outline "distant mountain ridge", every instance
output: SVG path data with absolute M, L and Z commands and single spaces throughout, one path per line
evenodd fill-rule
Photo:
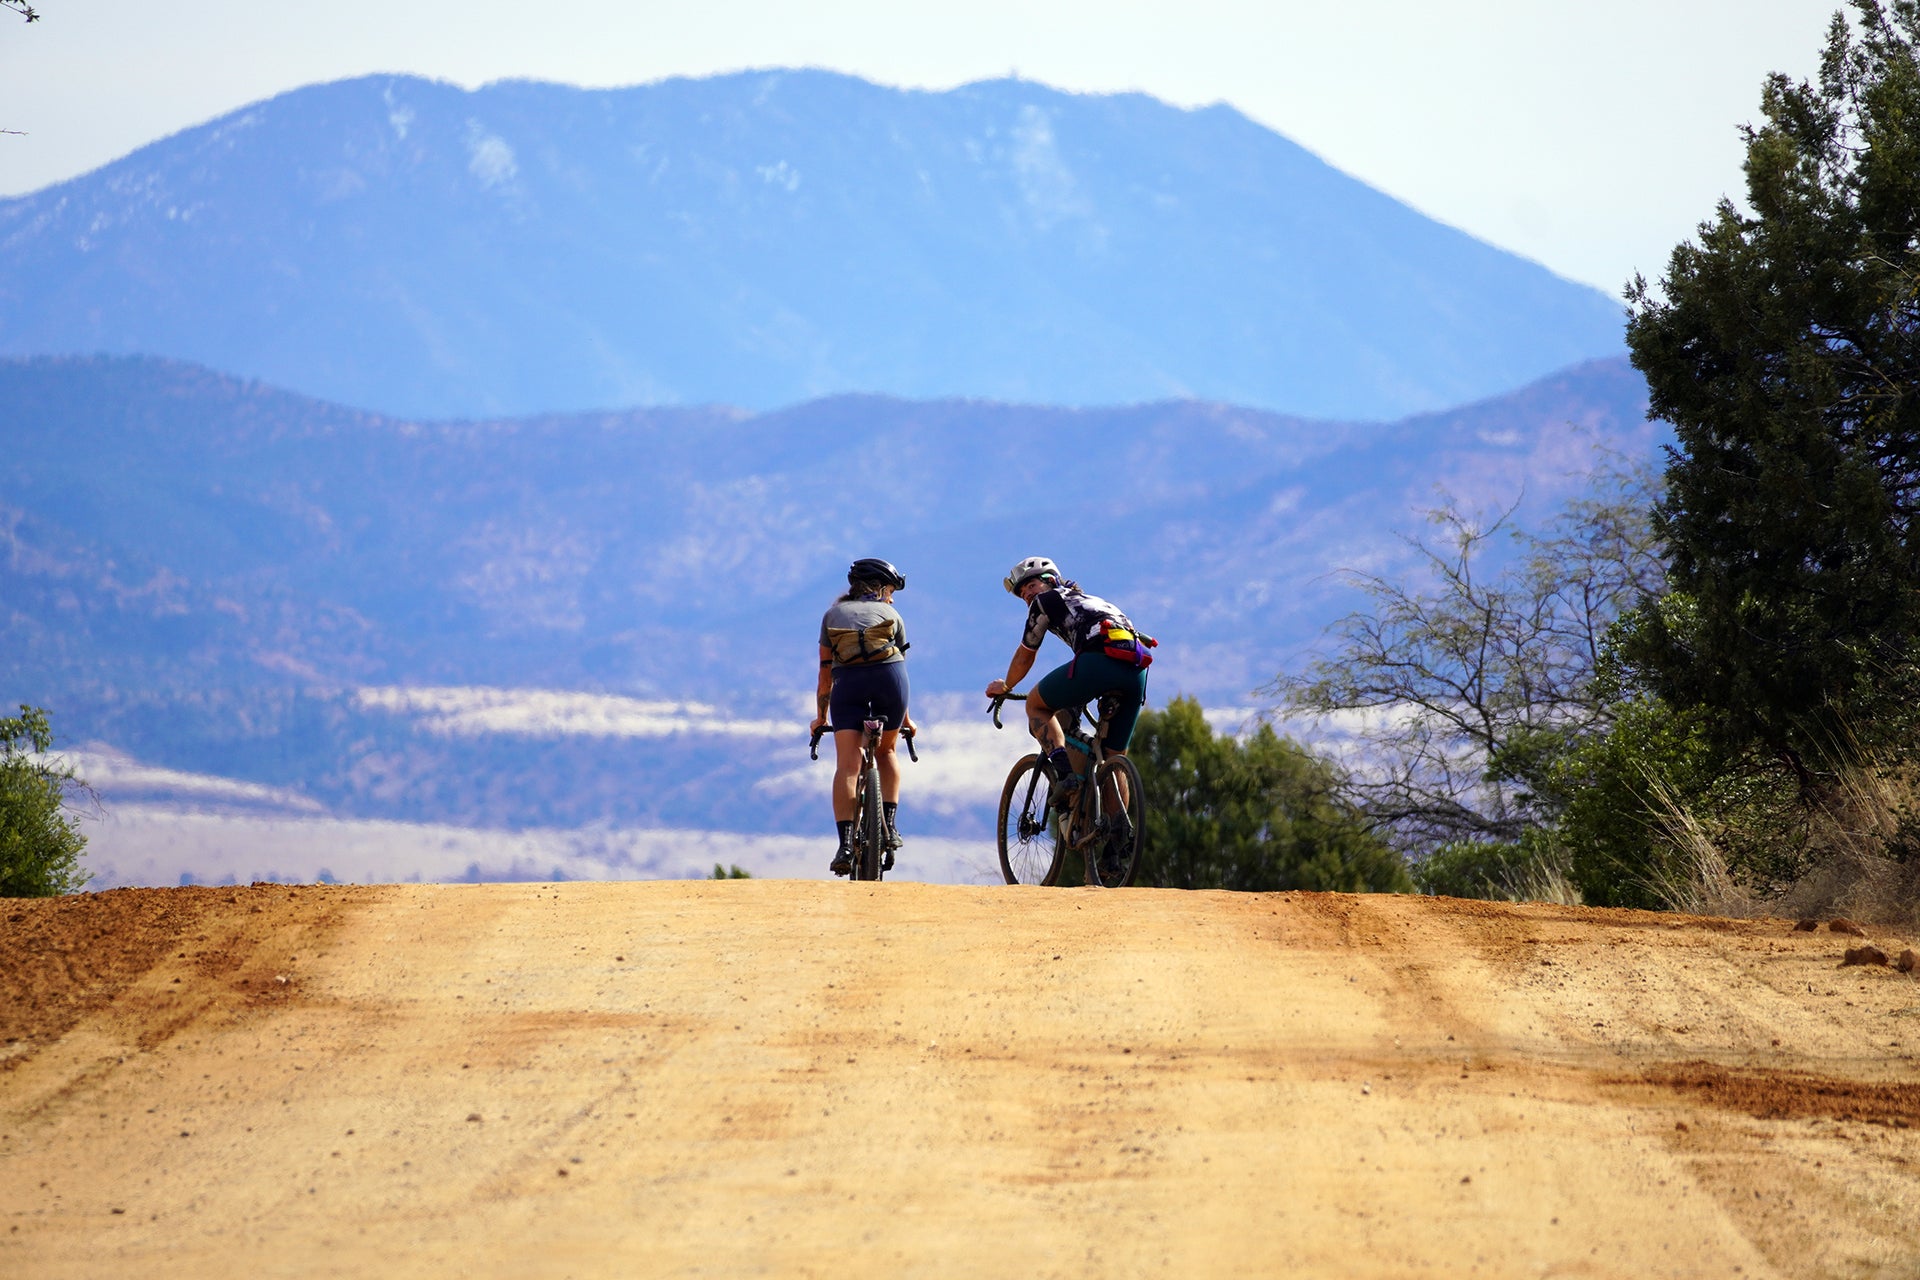
M 151 353 L 227 369 L 341 403 L 412 417 L 492 416 L 642 403 L 733 403 L 764 410 L 844 392 L 1098 406 L 1194 397 L 1323 418 L 1384 420 L 1495 395 L 1577 362 L 1620 352 L 1621 307 L 1605 296 L 1417 214 L 1223 105 L 1186 112 L 1141 95 L 1075 95 L 1012 79 L 936 93 L 897 91 L 828 72 L 756 72 L 603 91 L 508 81 L 473 91 L 409 77 L 371 77 L 296 90 L 154 143 L 98 171 L 0 206 L 0 354 Z
M 998 581 L 1016 557 L 1046 553 L 1161 639 L 1151 685 L 1157 704 L 1183 691 L 1213 707 L 1239 706 L 1352 604 L 1337 569 L 1395 571 L 1437 485 L 1484 509 L 1523 500 L 1526 521 L 1580 489 L 1598 447 L 1647 457 L 1662 430 L 1644 419 L 1646 387 L 1623 359 L 1578 365 L 1499 399 L 1386 424 L 1316 422 L 1218 404 L 1172 402 L 1111 411 L 843 396 L 758 415 L 720 408 L 672 408 L 431 424 L 369 414 L 171 361 L 97 357 L 0 360 L 0 683 L 6 698 L 50 705 L 68 742 L 101 742 L 147 763 L 291 790 L 341 815 L 501 826 L 618 823 L 779 832 L 817 827 L 813 793 L 768 784 L 804 764 L 804 712 L 819 616 L 855 555 L 886 554 L 907 570 L 912 679 L 933 749 L 984 728 L 974 692 L 1005 669 L 1022 617 Z M 972 805 L 992 787 L 966 775 L 948 791 Z M 979 837 L 978 815 L 958 807 L 951 834 Z M 1017 736 L 996 735 L 985 749 L 1014 750 Z

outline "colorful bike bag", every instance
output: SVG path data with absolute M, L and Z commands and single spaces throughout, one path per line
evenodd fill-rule
M 1151 649 L 1157 647 L 1157 641 L 1150 636 L 1138 635 L 1115 619 L 1102 619 L 1097 628 L 1094 637 L 1103 653 L 1110 658 L 1130 665 L 1137 669 L 1146 669 L 1153 661 Z

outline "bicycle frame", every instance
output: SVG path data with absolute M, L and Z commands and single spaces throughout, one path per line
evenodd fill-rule
M 1085 779 L 1067 816 L 1066 838 L 1068 847 L 1083 854 L 1085 881 L 1090 885 L 1102 882 L 1095 864 L 1103 837 L 1109 834 L 1103 821 L 1106 817 L 1101 768 L 1108 758 L 1103 745 L 1115 709 L 1107 694 L 1093 701 L 1058 709 L 1053 713 L 1069 749 L 1078 751 L 1087 760 Z M 1004 728 L 1000 713 L 1004 701 L 1026 701 L 1028 695 L 1010 692 L 991 699 L 992 718 L 996 728 Z M 1090 742 L 1074 736 L 1083 723 L 1091 720 L 1094 725 Z M 1089 705 L 1098 707 L 1098 718 L 1087 716 Z
M 882 865 L 883 850 L 877 846 L 880 839 L 880 814 L 879 777 L 876 758 L 878 745 L 886 730 L 884 720 L 872 716 L 862 720 L 861 762 L 856 777 L 854 828 L 851 847 L 854 857 L 853 880 L 879 881 L 887 868 Z M 809 746 L 810 758 L 817 761 L 819 741 L 827 733 L 839 732 L 840 728 L 824 724 L 812 733 Z M 899 733 L 906 743 L 911 760 L 918 762 L 913 730 L 904 728 Z

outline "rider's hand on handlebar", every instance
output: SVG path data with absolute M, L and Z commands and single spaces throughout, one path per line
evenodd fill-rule
M 996 679 L 987 685 L 985 691 L 986 696 L 990 698 L 997 698 L 1009 692 L 1010 688 L 1006 681 L 1001 679 Z
M 810 725 L 810 734 L 814 736 L 820 736 L 826 723 L 826 716 L 816 716 L 812 721 Z

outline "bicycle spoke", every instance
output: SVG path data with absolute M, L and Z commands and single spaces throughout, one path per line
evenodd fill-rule
M 1048 810 L 1052 791 L 1040 758 L 1032 754 L 1014 765 L 1003 790 L 997 826 L 997 841 L 1002 872 L 1007 883 L 1050 885 L 1056 880 L 1063 850 L 1057 836 L 1057 826 Z
M 1104 761 L 1096 772 L 1095 783 L 1100 789 L 1099 798 L 1105 802 L 1103 815 L 1095 827 L 1088 858 L 1097 882 L 1107 887 L 1121 887 L 1131 884 L 1137 872 L 1144 841 L 1144 800 L 1138 770 L 1125 756 L 1116 756 Z

